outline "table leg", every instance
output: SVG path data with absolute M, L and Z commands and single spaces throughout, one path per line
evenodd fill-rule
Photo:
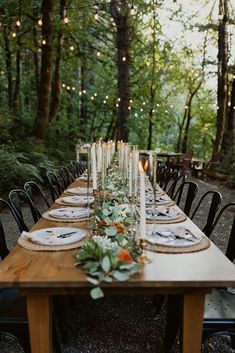
M 201 352 L 201 344 L 203 321 L 205 296 L 204 291 L 203 292 L 188 293 L 184 295 L 183 302 L 183 328 L 182 333 L 183 337 L 182 346 L 182 353 L 197 353 Z
M 50 296 L 41 296 L 33 295 L 31 296 L 27 296 L 27 306 L 29 326 L 30 336 L 31 349 L 32 353 L 52 353 L 52 324 L 51 305 Z

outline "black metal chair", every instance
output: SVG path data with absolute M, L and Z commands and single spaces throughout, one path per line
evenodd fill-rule
M 178 186 L 182 184 L 180 183 L 184 183 L 187 177 L 186 175 L 182 174 L 178 176 L 177 177 L 172 183 L 166 192 L 168 195 L 168 196 L 172 198 L 174 194 L 174 193 Z
M 59 197 L 65 188 L 62 185 L 56 174 L 54 172 L 48 171 L 46 174 L 46 178 L 48 182 L 49 190 L 50 188 L 51 196 L 54 203 L 55 199 Z
M 216 214 L 222 202 L 222 196 L 219 192 L 215 191 L 208 191 L 202 196 L 197 205 L 194 209 L 190 218 L 192 221 L 194 218 L 198 213 L 202 204 L 206 202 L 207 202 L 208 207 L 207 209 L 208 213 L 206 218 L 206 222 L 204 226 L 202 227 L 202 231 L 208 236 L 206 237 L 210 237 L 213 228 L 213 224 L 215 217 Z M 204 214 L 203 216 L 205 216 L 205 211 Z
M 33 201 L 29 195 L 25 190 L 21 189 L 14 189 L 9 192 L 9 199 L 12 206 L 15 210 L 25 222 L 24 217 L 22 210 L 22 203 L 26 204 L 29 208 L 31 212 L 34 223 L 35 223 L 41 218 L 41 214 L 39 210 L 36 207 Z
M 27 309 L 25 297 L 21 295 L 19 289 L 15 288 L 0 288 L 0 337 L 2 333 L 3 334 L 12 336 L 16 338 L 19 342 L 23 349 L 25 353 L 31 353 L 31 350 L 29 338 L 29 332 L 27 314 Z M 7 246 L 5 234 L 3 224 L 0 217 L 0 256 L 2 261 L 9 253 L 9 250 Z M 15 210 L 10 203 L 5 200 L 0 198 L 0 204 L 9 210 L 15 221 L 20 233 L 22 230 L 22 221 L 19 217 Z M 53 338 L 56 350 L 57 353 L 61 353 L 61 349 L 59 339 L 56 331 L 56 327 L 57 326 L 53 325 Z M 55 299 L 53 304 L 56 306 Z M 23 229 L 23 230 L 27 231 L 27 228 Z M 56 320 L 55 316 L 53 319 Z
M 174 194 L 172 198 L 172 199 L 176 201 L 177 205 L 181 207 L 186 215 L 189 216 L 192 205 L 193 202 L 197 194 L 198 190 L 199 189 L 197 184 L 194 182 L 188 181 L 182 183 Z
M 212 293 L 206 295 L 206 299 L 204 312 L 203 331 L 202 341 L 204 341 L 212 335 L 221 335 L 225 334 L 231 336 L 231 345 L 234 350 L 235 348 L 235 295 L 226 288 L 214 288 Z M 169 353 L 173 346 L 180 324 L 181 301 L 178 296 L 168 296 L 167 310 L 166 329 L 164 344 L 164 352 Z M 231 221 L 231 228 L 226 250 L 225 254 L 230 261 L 234 261 L 235 257 L 235 202 L 227 204 L 221 209 L 213 223 L 211 233 L 212 233 L 224 213 L 229 211 L 229 209 L 234 210 L 234 215 Z
M 35 182 L 33 181 L 29 181 L 24 184 L 24 189 L 28 194 L 31 198 L 33 200 L 34 204 L 36 204 L 35 199 L 36 201 L 36 194 L 37 196 L 39 195 L 41 200 L 43 200 L 45 207 L 48 208 L 50 207 L 50 204 L 43 191 L 42 192 L 42 188 Z

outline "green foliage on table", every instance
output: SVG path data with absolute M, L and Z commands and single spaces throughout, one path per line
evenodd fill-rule
M 114 279 L 120 281 L 126 281 L 134 274 L 140 271 L 140 266 L 134 260 L 138 254 L 133 251 L 134 247 L 134 242 L 131 249 L 129 242 L 124 237 L 122 241 L 114 241 L 107 236 L 94 236 L 84 243 L 80 251 L 76 256 L 76 265 L 82 265 L 83 269 L 87 272 L 87 280 L 95 287 L 91 290 L 90 294 L 93 299 L 97 299 L 104 296 L 103 290 L 99 287 L 103 283 L 111 283 Z

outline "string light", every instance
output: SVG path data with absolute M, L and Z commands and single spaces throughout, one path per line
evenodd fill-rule
M 96 54 L 99 58 L 101 56 L 101 52 L 99 51 L 98 50 Z
M 128 106 L 128 110 L 131 110 L 131 106 Z
M 94 97 L 97 97 L 97 93 L 94 93 Z
M 152 113 L 155 113 L 155 110 L 153 108 Z
M 146 104 L 146 102 L 143 102 L 144 107 Z
M 204 107 L 200 106 L 200 110 L 204 109 L 202 108 Z
M 133 100 L 130 100 L 131 105 L 133 102 Z
M 186 111 L 188 108 L 187 104 L 185 107 Z
M 44 45 L 46 45 L 46 40 L 44 38 L 42 41 L 43 46 Z
M 19 20 L 16 21 L 16 26 L 19 27 L 20 27 L 21 24 Z
M 119 104 L 117 102 L 116 107 L 119 107 Z
M 143 108 L 141 108 L 140 111 L 143 112 Z
M 79 93 L 80 97 L 82 95 L 82 91 L 80 91 Z
M 106 100 L 104 100 L 103 103 L 106 104 Z
M 85 89 L 81 92 L 84 94 L 86 94 L 86 90 Z
M 235 106 L 233 106 L 233 110 L 235 110 Z
M 168 113 L 168 110 L 165 110 L 165 113 Z
M 70 50 L 73 51 L 74 51 L 74 46 L 70 46 Z
M 97 9 L 94 16 L 95 21 L 96 20 L 100 19 L 99 18 L 99 15 Z
M 173 107 L 173 105 L 170 105 L 171 110 Z
M 66 86 L 63 82 L 62 85 L 63 88 Z
M 14 38 L 16 37 L 16 33 L 14 31 L 12 34 L 13 39 Z
M 63 19 L 64 24 L 68 24 L 69 20 L 67 16 L 67 14 Z
M 91 96 L 91 100 L 94 100 L 94 98 L 95 97 Z
M 135 10 L 133 5 L 132 3 L 130 13 L 131 15 L 135 15 Z
M 75 87 L 73 85 L 72 90 L 75 91 Z
M 107 99 L 109 99 L 109 96 L 107 95 L 104 97 Z
M 39 19 L 37 23 L 38 23 L 39 26 L 42 26 L 43 23 L 41 19 Z
M 121 98 L 118 98 L 118 102 L 122 101 L 121 100 Z
M 161 105 L 158 103 L 155 105 L 158 107 Z
M 70 90 L 72 88 L 69 86 L 67 86 L 67 90 Z
M 122 58 L 123 63 L 124 62 L 126 61 L 126 57 L 124 55 Z

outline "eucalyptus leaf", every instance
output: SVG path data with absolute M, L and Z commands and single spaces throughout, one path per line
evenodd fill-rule
M 116 228 L 112 227 L 108 227 L 106 228 L 105 229 L 105 234 L 108 236 L 114 236 L 118 233 L 117 232 Z
M 108 256 L 105 256 L 102 261 L 102 265 L 101 263 L 102 268 L 105 272 L 109 272 L 111 265 L 110 260 Z
M 98 299 L 104 297 L 104 294 L 100 287 L 95 287 L 97 288 L 93 288 L 90 292 L 90 296 L 91 294 L 92 299 Z
M 103 281 L 107 283 L 111 283 L 112 281 L 112 277 L 108 276 L 105 276 L 103 279 Z
M 130 275 L 131 274 L 127 272 L 115 271 L 113 272 L 113 276 L 116 280 L 121 281 L 127 281 L 129 279 Z
M 98 285 L 99 281 L 96 279 L 91 277 L 87 277 L 88 282 L 92 283 L 94 285 Z

